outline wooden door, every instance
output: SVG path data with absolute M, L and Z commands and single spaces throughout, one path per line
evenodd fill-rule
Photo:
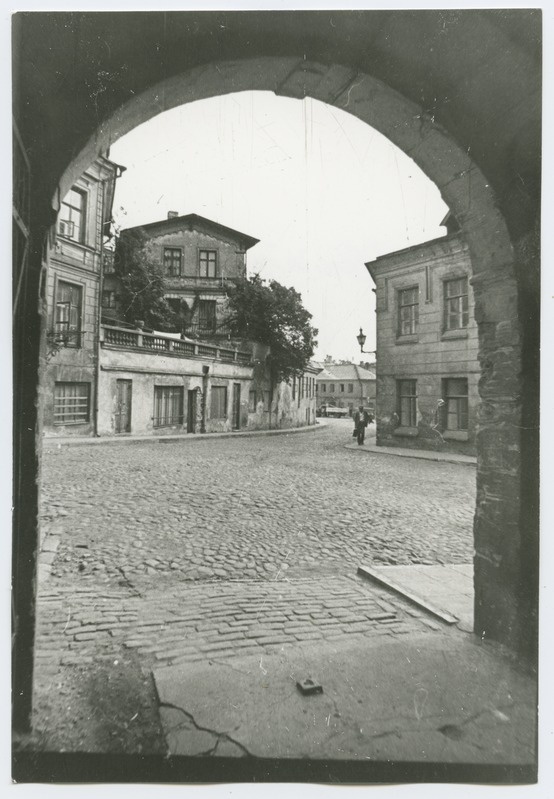
M 197 394 L 196 390 L 189 390 L 187 398 L 187 433 L 194 433 L 196 425 L 196 404 Z
M 239 383 L 233 383 L 233 395 L 232 418 L 232 423 L 233 429 L 240 430 L 240 391 L 241 387 Z
M 127 433 L 131 432 L 131 418 L 132 396 L 132 380 L 122 380 L 118 379 L 117 384 L 115 422 L 115 433 Z

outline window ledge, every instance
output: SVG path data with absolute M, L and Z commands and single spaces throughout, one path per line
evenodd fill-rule
M 401 427 L 396 428 L 393 432 L 393 436 L 404 437 L 417 437 L 419 433 L 418 427 Z
M 400 345 L 418 343 L 419 341 L 419 337 L 416 333 L 411 335 L 397 336 L 395 344 Z
M 468 337 L 468 332 L 466 327 L 462 329 L 454 330 L 447 330 L 442 332 L 441 340 L 460 339 Z
M 469 435 L 468 431 L 456 430 L 450 430 L 443 433 L 443 438 L 447 440 L 462 441 L 469 441 Z

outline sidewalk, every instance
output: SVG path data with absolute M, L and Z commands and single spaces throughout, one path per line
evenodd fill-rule
M 163 435 L 145 435 L 121 434 L 110 436 L 88 437 L 46 437 L 42 438 L 43 447 L 54 448 L 63 446 L 102 445 L 115 445 L 141 443 L 143 442 L 162 443 L 184 440 L 205 440 L 230 438 L 289 434 L 307 432 L 314 432 L 325 427 L 327 423 L 319 421 L 314 425 L 291 428 L 237 431 L 231 431 L 219 433 L 183 433 Z
M 374 439 L 370 442 L 366 441 L 363 445 L 359 445 L 355 442 L 344 445 L 346 449 L 377 454 L 393 455 L 399 457 L 420 459 L 433 461 L 476 465 L 477 461 L 476 457 L 461 454 L 428 450 L 397 447 L 391 447 L 377 446 Z

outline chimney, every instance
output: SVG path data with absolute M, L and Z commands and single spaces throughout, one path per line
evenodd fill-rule
M 177 211 L 168 211 L 167 216 L 168 219 L 175 218 L 179 215 Z

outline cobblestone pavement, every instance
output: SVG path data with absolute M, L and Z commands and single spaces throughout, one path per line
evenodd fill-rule
M 162 665 L 269 652 L 303 641 L 335 641 L 438 630 L 438 623 L 355 575 L 359 564 L 462 563 L 471 561 L 475 470 L 469 466 L 383 457 L 344 450 L 351 432 L 349 423 L 339 419 L 320 431 L 285 436 L 125 444 L 118 446 L 44 449 L 42 494 L 43 556 L 50 574 L 40 582 L 36 647 L 36 707 L 52 707 L 52 687 L 63 684 L 64 669 L 79 669 L 79 680 L 86 679 L 87 670 L 102 662 L 113 668 L 139 662 L 143 670 Z

